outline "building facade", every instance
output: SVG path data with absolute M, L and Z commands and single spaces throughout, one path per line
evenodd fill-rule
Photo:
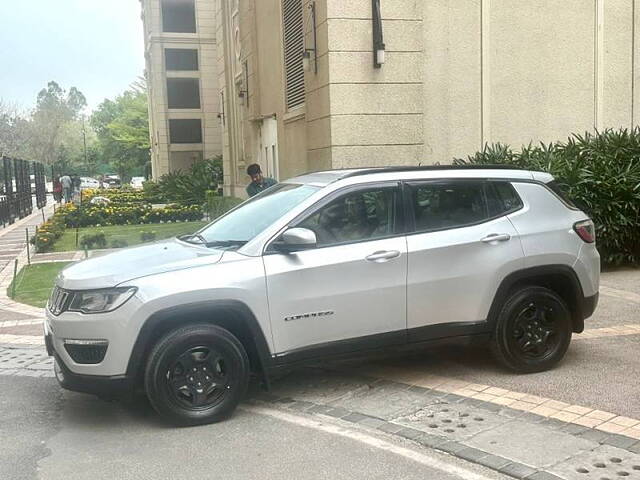
M 150 131 L 152 150 L 152 175 L 155 180 L 169 172 L 188 169 L 191 163 L 221 155 L 220 105 L 218 89 L 215 4 L 213 0 L 141 0 L 145 42 L 146 72 L 149 100 Z
M 246 166 L 256 161 L 267 175 L 282 179 L 307 171 L 362 166 L 445 163 L 474 152 L 488 143 L 505 142 L 517 148 L 524 144 L 566 139 L 570 134 L 607 128 L 631 127 L 638 124 L 640 93 L 635 87 L 640 70 L 637 28 L 640 22 L 636 0 L 215 0 L 216 36 L 218 47 L 218 76 L 226 193 L 242 197 L 247 180 Z

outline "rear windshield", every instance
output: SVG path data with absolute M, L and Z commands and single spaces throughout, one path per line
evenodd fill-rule
M 562 186 L 562 185 L 555 180 L 552 180 L 546 184 L 553 192 L 563 200 L 563 202 L 567 204 L 570 208 L 578 210 L 579 209 L 571 199 L 566 191 Z

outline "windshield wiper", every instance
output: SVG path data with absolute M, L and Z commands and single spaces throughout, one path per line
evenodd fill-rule
M 220 240 L 216 241 L 207 242 L 204 244 L 208 247 L 232 247 L 237 246 L 239 247 L 244 245 L 248 242 L 247 241 L 241 240 Z
M 183 235 L 178 237 L 179 239 L 189 243 L 195 243 L 202 244 L 206 245 L 207 243 L 206 239 L 201 235 L 197 233 L 193 234 L 191 234 Z M 195 238 L 199 240 L 199 242 L 192 242 L 191 240 Z

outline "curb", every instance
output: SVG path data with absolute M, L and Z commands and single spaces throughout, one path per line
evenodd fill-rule
M 563 480 L 544 468 L 539 468 L 470 446 L 461 441 L 430 433 L 356 411 L 309 401 L 283 397 L 266 392 L 261 392 L 249 401 L 278 406 L 293 411 L 327 416 L 400 437 L 418 444 L 492 469 L 518 479 L 535 480 Z M 604 446 L 622 449 L 633 455 L 640 454 L 640 440 L 622 435 L 605 432 L 559 420 L 517 410 L 511 408 L 432 389 L 385 380 L 376 379 L 375 386 L 389 386 L 423 395 L 432 402 L 435 395 L 440 403 L 464 406 L 480 409 L 509 418 L 527 422 L 549 428 L 554 432 L 568 434 L 578 439 L 594 442 L 594 448 Z M 582 452 L 577 450 L 574 456 Z

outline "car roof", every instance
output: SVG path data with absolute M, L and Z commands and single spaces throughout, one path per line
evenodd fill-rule
M 349 169 L 338 169 L 308 173 L 289 179 L 286 183 L 308 184 L 322 187 L 338 181 L 350 179 L 355 183 L 362 183 L 374 179 L 378 181 L 441 178 L 496 178 L 549 181 L 554 178 L 545 172 L 534 172 L 510 166 L 500 165 L 431 165 L 429 166 L 411 166 L 373 167 Z

